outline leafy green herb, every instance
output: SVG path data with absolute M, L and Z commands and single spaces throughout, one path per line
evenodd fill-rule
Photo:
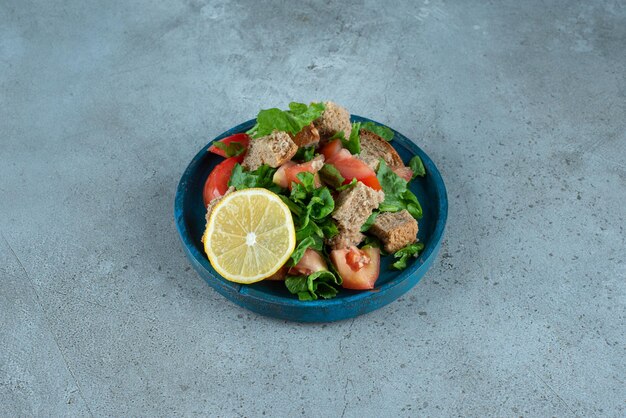
M 330 271 L 324 270 L 313 273 L 307 276 L 294 276 L 285 278 L 285 284 L 290 293 L 298 295 L 300 301 L 316 300 L 319 298 L 329 299 L 334 297 L 338 294 L 337 286 L 341 285 L 342 280 Z
M 276 193 L 278 193 L 283 190 L 282 188 L 273 182 L 273 176 L 276 170 L 277 169 L 272 168 L 267 165 L 263 165 L 253 171 L 247 171 L 239 164 L 235 164 L 229 180 L 228 185 L 234 187 L 239 190 L 256 187 L 265 188 Z
M 329 185 L 333 188 L 336 189 L 342 185 L 345 180 L 335 166 L 330 164 L 324 164 L 322 168 L 319 172 L 320 177 L 323 182 Z
M 303 147 L 299 148 L 295 155 L 294 154 L 293 160 L 297 161 L 306 162 L 311 161 L 314 157 L 315 153 L 315 149 L 314 145 L 309 147 Z
M 316 188 L 314 175 L 309 172 L 301 172 L 296 175 L 299 183 L 293 182 L 289 198 L 281 196 L 282 200 L 287 204 L 294 216 L 294 221 L 296 225 L 296 238 L 297 246 L 291 256 L 291 260 L 294 265 L 300 260 L 307 248 L 322 250 L 324 238 L 330 238 L 338 233 L 337 227 L 329 216 L 334 209 L 334 200 L 328 188 L 324 187 Z
M 303 256 L 307 248 L 315 249 L 316 250 L 321 251 L 323 247 L 323 239 L 317 236 L 307 236 L 299 242 L 294 251 L 291 255 L 291 261 L 293 265 L 297 264 Z
M 246 148 L 244 145 L 238 142 L 232 142 L 228 144 L 219 141 L 212 143 L 215 147 L 225 152 L 226 157 L 231 157 L 238 156 L 245 152 Z
M 421 159 L 419 156 L 415 155 L 409 162 L 409 166 L 413 172 L 413 174 L 412 178 L 415 178 L 417 176 L 424 177 L 426 173 L 425 168 Z
M 327 187 L 322 187 L 314 190 L 307 207 L 310 207 L 310 216 L 316 220 L 320 220 L 324 218 L 329 215 L 333 211 L 335 206 L 334 200 Z
M 361 150 L 360 145 L 360 139 L 359 132 L 361 124 L 360 121 L 352 124 L 351 132 L 349 137 L 346 141 L 343 131 L 340 131 L 342 144 L 344 148 L 348 149 L 350 153 L 355 155 L 360 154 Z
M 424 243 L 418 242 L 416 243 L 410 244 L 402 248 L 393 254 L 394 258 L 399 259 L 393 263 L 391 267 L 397 270 L 401 270 L 406 268 L 409 257 L 417 257 L 420 251 L 422 251 L 424 247 Z
M 300 183 L 292 182 L 292 187 L 290 197 L 294 202 L 301 204 L 305 202 L 309 196 L 315 189 L 315 181 L 314 174 L 309 172 L 299 172 L 296 176 Z
M 411 191 L 407 189 L 402 195 L 402 201 L 405 205 L 408 212 L 416 219 L 422 219 L 423 213 L 421 205 L 417 198 Z
M 324 238 L 329 239 L 335 237 L 339 233 L 337 225 L 330 217 L 326 217 L 326 218 L 322 220 L 317 222 L 318 225 L 323 234 Z
M 366 235 L 363 244 L 361 248 L 373 247 L 378 248 L 379 248 L 382 256 L 387 255 L 384 250 L 383 246 L 379 238 L 378 238 L 374 236 Z
M 308 106 L 302 103 L 291 102 L 287 111 L 276 108 L 261 110 L 257 116 L 257 122 L 254 127 L 246 132 L 254 138 L 258 138 L 270 134 L 275 130 L 288 132 L 295 135 L 314 120 L 320 117 L 325 108 L 324 103 L 312 103 Z
M 417 198 L 407 187 L 407 181 L 400 177 L 390 169 L 385 162 L 381 158 L 377 176 L 385 195 L 385 199 L 379 206 L 379 212 L 396 212 L 406 208 L 414 218 L 419 219 L 422 217 L 422 208 Z
M 376 134 L 381 137 L 387 141 L 391 141 L 394 136 L 394 132 L 389 128 L 385 126 L 379 125 L 372 122 L 363 122 L 360 128 L 369 131 Z
M 353 178 L 351 182 L 336 188 L 336 191 L 340 192 L 341 191 L 351 188 L 356 185 L 357 181 L 356 178 Z
M 375 221 L 377 216 L 380 213 L 376 211 L 373 211 L 364 224 L 361 227 L 359 231 L 364 232 L 368 231 Z

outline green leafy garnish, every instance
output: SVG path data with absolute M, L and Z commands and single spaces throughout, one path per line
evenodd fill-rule
M 273 182 L 273 176 L 276 170 L 277 169 L 272 168 L 267 165 L 263 165 L 253 171 L 246 171 L 238 162 L 234 167 L 229 180 L 228 185 L 236 188 L 236 190 L 240 190 L 257 187 L 265 188 L 276 193 L 280 193 L 283 189 Z
M 309 202 L 307 207 L 310 207 L 310 216 L 316 220 L 320 220 L 324 218 L 329 215 L 334 209 L 335 205 L 334 200 L 328 188 L 326 187 L 320 187 L 322 188 L 315 189 L 312 194 Z
M 324 238 L 329 239 L 335 237 L 339 233 L 337 225 L 330 217 L 327 217 L 322 220 L 317 222 L 318 225 L 323 234 Z
M 424 243 L 418 242 L 406 246 L 397 251 L 393 254 L 394 258 L 398 258 L 398 260 L 393 263 L 391 267 L 397 270 L 401 270 L 406 268 L 409 257 L 417 257 L 420 251 L 424 249 Z
M 305 251 L 309 248 L 321 251 L 323 247 L 323 239 L 317 236 L 307 236 L 298 243 L 294 251 L 290 256 L 292 265 L 296 265 L 304 255 Z
M 360 139 L 359 132 L 361 125 L 360 121 L 352 124 L 352 127 L 350 135 L 347 141 L 342 141 L 343 146 L 347 149 L 353 154 L 360 154 L 361 150 L 360 145 Z
M 319 298 L 329 299 L 334 297 L 338 294 L 337 286 L 341 286 L 342 280 L 337 276 L 328 270 L 322 270 L 306 276 L 294 276 L 285 278 L 285 284 L 290 293 L 298 295 L 299 300 L 303 301 L 316 300 Z
M 345 180 L 335 166 L 328 164 L 324 164 L 322 168 L 319 172 L 320 177 L 322 181 L 326 184 L 330 185 L 332 188 L 336 189 L 342 185 Z
M 425 168 L 421 159 L 419 156 L 415 155 L 409 162 L 409 166 L 413 172 L 413 174 L 412 178 L 415 178 L 417 176 L 424 177 L 426 173 Z
M 379 206 L 379 212 L 396 212 L 406 208 L 415 219 L 421 219 L 422 215 L 422 208 L 417 198 L 407 187 L 407 181 L 401 178 L 389 168 L 385 162 L 381 159 L 377 174 L 378 179 L 385 195 L 385 199 Z
M 341 140 L 343 147 L 347 149 L 350 153 L 355 155 L 360 153 L 361 150 L 360 145 L 360 139 L 359 132 L 361 124 L 360 122 L 352 123 L 352 127 L 350 135 L 347 140 L 343 131 L 338 132 L 330 138 L 331 140 L 339 138 Z
M 385 126 L 379 125 L 372 122 L 363 122 L 361 125 L 361 129 L 369 131 L 376 134 L 381 137 L 387 141 L 391 141 L 394 136 L 394 132 L 389 128 Z
M 337 188 L 336 189 L 338 192 L 351 188 L 356 185 L 357 181 L 356 178 L 353 178 L 352 181 Z
M 275 130 L 288 132 L 294 135 L 301 131 L 303 127 L 307 126 L 314 120 L 321 116 L 325 108 L 324 103 L 312 103 L 308 106 L 302 103 L 292 102 L 289 105 L 289 110 L 284 111 L 280 109 L 276 108 L 261 110 L 257 116 L 257 121 L 254 127 L 247 132 L 253 138 L 258 138 L 270 134 Z
M 377 216 L 380 213 L 376 211 L 373 211 L 364 224 L 361 227 L 359 231 L 364 232 L 368 231 L 375 221 Z
M 293 160 L 297 161 L 306 162 L 310 161 L 314 158 L 315 152 L 315 148 L 314 146 L 310 146 L 308 147 L 303 147 L 299 148 L 295 155 L 294 154 Z
M 226 157 L 232 157 L 240 155 L 246 151 L 246 147 L 242 144 L 238 142 L 232 142 L 228 144 L 219 141 L 212 143 L 215 147 L 225 152 Z
M 314 174 L 309 172 L 300 172 L 296 176 L 299 182 L 292 182 L 292 188 L 289 198 L 281 195 L 281 199 L 286 203 L 293 215 L 296 228 L 296 248 L 291 256 L 291 261 L 294 266 L 303 256 L 305 250 L 309 247 L 318 250 L 322 250 L 324 239 L 331 238 L 338 233 L 337 227 L 329 216 L 334 209 L 334 200 L 328 188 L 324 186 L 316 189 Z

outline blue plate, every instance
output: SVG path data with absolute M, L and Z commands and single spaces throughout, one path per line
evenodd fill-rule
M 426 245 L 418 259 L 411 259 L 407 268 L 402 271 L 389 270 L 389 265 L 394 261 L 392 256 L 382 257 L 380 275 L 373 290 L 365 291 L 354 291 L 341 289 L 337 297 L 329 300 L 301 301 L 289 293 L 282 282 L 262 282 L 249 285 L 242 285 L 224 280 L 211 266 L 204 252 L 201 240 L 205 226 L 205 209 L 202 196 L 204 183 L 210 172 L 223 158 L 207 151 L 211 143 L 233 134 L 248 131 L 255 123 L 254 118 L 225 132 L 206 145 L 193 159 L 182 176 L 176 193 L 174 210 L 176 225 L 186 253 L 196 271 L 213 288 L 228 299 L 237 304 L 260 314 L 290 320 L 308 322 L 326 322 L 346 319 L 370 312 L 392 302 L 417 284 L 432 264 L 440 248 L 446 222 L 448 206 L 447 195 L 443 180 L 433 161 L 413 142 L 396 131 L 392 144 L 406 163 L 414 154 L 421 157 L 427 173 L 423 178 L 417 178 L 410 183 L 410 188 L 417 196 L 423 208 L 423 217 L 419 222 L 418 239 Z M 369 119 L 352 115 L 353 122 L 371 121 Z

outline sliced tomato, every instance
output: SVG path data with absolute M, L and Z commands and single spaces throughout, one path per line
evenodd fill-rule
M 320 153 L 324 155 L 327 160 L 339 152 L 343 147 L 340 139 L 336 139 L 334 140 L 329 142 L 320 149 Z
M 345 180 L 344 184 L 349 183 L 354 178 L 375 190 L 380 190 L 382 189 L 374 171 L 364 162 L 356 158 L 345 149 L 341 149 L 339 152 L 327 159 L 327 163 L 333 165 L 340 173 Z
M 203 193 L 204 205 L 207 206 L 209 202 L 216 198 L 223 196 L 228 188 L 228 182 L 235 164 L 242 162 L 242 156 L 237 157 L 232 157 L 225 160 L 220 163 L 212 170 L 207 179 L 204 186 Z
M 297 264 L 289 269 L 289 274 L 294 275 L 309 275 L 315 272 L 322 270 L 329 270 L 326 262 L 319 252 L 314 250 L 310 248 L 307 248 L 303 256 Z
M 285 188 L 289 187 L 290 182 L 287 177 L 287 169 L 297 164 L 291 161 L 287 161 L 287 162 L 280 166 L 274 174 L 273 178 L 273 182 L 281 187 Z
M 397 167 L 392 169 L 392 171 L 402 178 L 407 181 L 407 182 L 411 180 L 413 176 L 413 172 L 410 167 L 400 166 L 402 167 Z
M 238 133 L 225 138 L 219 141 L 225 145 L 228 145 L 234 142 L 242 144 L 247 150 L 250 138 L 247 134 L 243 133 Z M 208 148 L 208 151 L 223 157 L 227 157 L 225 151 L 219 148 L 214 145 Z
M 373 289 L 376 281 L 378 279 L 380 267 L 380 248 L 369 247 L 364 249 L 359 249 L 355 247 L 344 249 L 331 251 L 330 258 L 335 268 L 343 280 L 343 287 L 349 289 L 360 290 Z
M 299 164 L 289 161 L 282 165 L 276 172 L 272 181 L 282 187 L 291 189 L 292 182 L 301 183 L 297 176 L 298 173 L 305 172 L 309 172 L 314 174 L 314 184 L 316 188 L 321 186 L 321 182 L 317 173 L 323 165 L 323 157 L 318 157 L 308 162 Z

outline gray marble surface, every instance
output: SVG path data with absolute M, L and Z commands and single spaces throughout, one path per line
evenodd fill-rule
M 626 6 L 623 1 L 483 2 L 406 1 L 284 2 L 38 1 L 0 1 L 0 415 L 6 416 L 410 416 L 624 416 L 626 412 L 626 233 Z M 450 196 L 449 222 L 441 254 L 423 281 L 398 301 L 374 313 L 341 323 L 306 325 L 260 317 L 226 301 L 197 276 L 183 254 L 173 222 L 173 198 L 178 179 L 192 156 L 213 136 L 255 115 L 259 108 L 330 98 L 354 112 L 386 123 L 415 140 L 441 168 Z

